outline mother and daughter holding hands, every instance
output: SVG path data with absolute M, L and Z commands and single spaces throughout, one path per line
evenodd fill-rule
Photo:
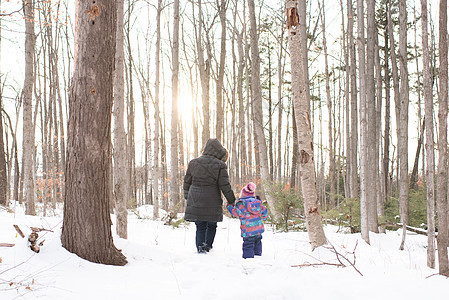
M 264 228 L 262 220 L 266 220 L 268 212 L 259 197 L 255 195 L 256 185 L 251 182 L 243 187 L 237 200 L 230 184 L 226 162 L 229 156 L 228 152 L 217 139 L 208 139 L 201 156 L 190 161 L 184 179 L 184 196 L 187 201 L 184 220 L 196 223 L 196 245 L 198 253 L 207 253 L 212 249 L 217 227 L 217 222 L 223 221 L 222 198 L 222 192 L 227 201 L 227 209 L 234 216 L 240 218 L 240 227 L 243 240 L 243 258 L 251 258 L 262 255 L 262 245 L 261 241 Z

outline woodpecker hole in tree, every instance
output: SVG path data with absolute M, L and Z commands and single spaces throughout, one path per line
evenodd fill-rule
M 289 8 L 286 10 L 287 20 L 287 27 L 288 29 L 292 28 L 296 28 L 299 23 L 299 16 L 295 7 L 291 7 L 293 8 Z M 293 33 L 291 34 L 295 34 L 297 33 Z

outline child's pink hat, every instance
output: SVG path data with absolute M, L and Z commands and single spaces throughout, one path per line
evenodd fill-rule
M 256 195 L 255 194 L 256 186 L 252 181 L 242 188 L 242 189 L 240 193 L 240 198 L 252 196 Z

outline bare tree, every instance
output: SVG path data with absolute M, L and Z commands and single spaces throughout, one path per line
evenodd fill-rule
M 438 190 L 437 197 L 438 234 L 437 238 L 438 250 L 439 273 L 444 275 L 449 276 L 449 268 L 447 246 L 448 248 L 448 227 L 447 204 L 447 186 L 448 182 L 447 175 L 447 126 L 448 104 L 448 57 L 447 4 L 447 0 L 440 0 L 439 5 L 439 90 L 439 109 L 438 113 L 439 125 L 438 154 L 437 189 Z
M 434 184 L 435 169 L 434 152 L 434 135 L 433 112 L 432 83 L 430 68 L 430 58 L 428 44 L 428 23 L 427 0 L 421 0 L 422 39 L 423 51 L 423 81 L 425 110 L 426 134 L 426 140 L 425 144 L 426 150 L 426 187 L 427 209 L 427 234 L 428 238 L 427 257 L 427 266 L 431 268 L 435 268 L 435 207 Z
M 409 188 L 408 161 L 408 117 L 409 95 L 407 60 L 407 19 L 406 0 L 399 0 L 399 32 L 400 36 L 399 45 L 400 79 L 400 94 L 399 117 L 398 127 L 400 128 L 399 132 L 398 143 L 399 175 L 399 208 L 401 220 L 403 224 L 403 237 L 400 248 L 403 249 L 406 231 L 406 226 L 409 222 L 409 202 L 408 204 Z
M 220 20 L 221 26 L 221 40 L 220 61 L 217 80 L 216 89 L 216 101 L 217 99 L 216 108 L 217 108 L 216 115 L 216 138 L 221 141 L 223 141 L 222 138 L 224 123 L 223 100 L 223 85 L 225 70 L 226 48 L 226 23 L 227 21 L 226 16 L 227 6 L 228 4 L 226 0 L 216 0 L 216 4 Z
M 155 92 L 154 113 L 155 121 L 154 144 L 153 173 L 154 198 L 153 219 L 157 219 L 159 216 L 159 192 L 160 188 L 159 181 L 160 173 L 159 162 L 160 142 L 159 144 L 160 136 L 159 132 L 161 120 L 160 119 L 160 110 L 159 103 L 160 99 L 159 94 L 160 86 L 160 59 L 161 37 L 161 22 L 162 4 L 162 0 L 158 0 L 157 13 L 156 47 L 155 60 L 156 65 L 155 76 Z
M 253 119 L 255 131 L 255 137 L 257 141 L 256 153 L 258 152 L 258 156 L 256 155 L 256 168 L 257 166 L 257 158 L 259 161 L 261 178 L 264 184 L 266 184 L 270 181 L 271 177 L 269 172 L 268 161 L 267 147 L 264 129 L 262 106 L 262 94 L 260 80 L 260 60 L 258 42 L 258 37 L 259 37 L 257 29 L 255 6 L 254 0 L 248 0 L 248 4 L 250 21 L 251 58 L 251 74 L 252 96 Z M 274 208 L 274 199 L 267 194 L 262 195 L 266 198 L 271 208 Z
M 367 178 L 366 170 L 367 164 L 367 143 L 366 101 L 366 76 L 365 45 L 365 21 L 363 0 L 357 0 L 357 23 L 358 32 L 357 43 L 359 58 L 359 73 L 360 91 L 359 95 L 360 103 L 360 112 L 359 110 L 360 118 L 360 198 L 361 220 L 361 228 L 362 238 L 369 244 L 368 213 L 367 192 L 366 180 Z
M 34 54 L 36 38 L 34 28 L 34 0 L 23 1 L 23 5 L 25 18 L 25 76 L 23 92 L 23 163 L 22 170 L 23 176 L 24 200 L 26 203 L 26 214 L 32 215 L 36 215 L 35 206 L 34 181 L 34 175 L 33 160 L 35 136 L 34 131 L 32 107 L 35 76 L 34 69 Z
M 109 171 L 109 159 L 111 152 L 111 120 L 113 97 L 113 76 L 116 39 L 116 1 L 104 2 L 102 6 L 85 0 L 80 0 L 76 8 L 77 24 L 75 30 L 75 67 L 69 99 L 69 112 L 67 158 L 65 185 L 63 228 L 61 238 L 63 247 L 83 258 L 93 262 L 114 265 L 123 265 L 127 263 L 126 259 L 122 253 L 114 246 L 111 229 L 111 221 L 109 211 L 110 196 Z
M 328 136 L 329 146 L 329 171 L 330 187 L 329 204 L 330 208 L 334 208 L 336 204 L 335 197 L 335 186 L 336 182 L 335 173 L 335 158 L 333 144 L 334 142 L 332 120 L 333 118 L 332 104 L 330 88 L 330 79 L 328 63 L 328 54 L 326 36 L 325 11 L 324 0 L 322 2 L 322 7 L 320 8 L 323 40 L 323 45 L 325 66 L 324 67 L 326 87 L 326 94 L 328 114 Z M 319 1 L 317 5 L 321 6 Z
M 304 72 L 304 49 L 301 44 L 307 39 L 302 33 L 299 26 L 306 26 L 299 23 L 300 19 L 298 12 L 297 0 L 286 0 L 287 27 L 289 32 L 289 46 L 291 63 L 293 102 L 296 113 L 296 121 L 298 129 L 298 133 L 300 169 L 300 174 L 306 221 L 310 244 L 311 242 L 312 250 L 326 243 L 326 239 L 322 225 L 317 196 L 316 185 L 316 179 L 310 117 L 310 105 L 307 100 L 306 91 L 309 87 Z M 306 13 L 305 2 L 301 1 L 300 12 L 304 17 Z
M 375 16 L 375 0 L 367 0 L 367 50 L 366 73 L 366 106 L 365 115 L 366 123 L 366 148 L 367 160 L 365 177 L 366 187 L 366 199 L 368 223 L 368 230 L 374 232 L 378 233 L 377 218 L 377 193 L 378 189 L 377 184 L 378 168 L 378 164 L 376 164 L 377 151 L 376 150 L 378 144 L 376 140 L 377 133 L 376 120 L 377 115 L 376 112 L 375 75 L 374 69 L 375 65 L 376 47 L 377 34 Z
M 351 98 L 350 103 L 351 107 L 350 111 L 351 119 L 350 132 L 351 130 L 350 139 L 349 168 L 349 176 L 350 198 L 357 198 L 358 194 L 358 171 L 357 158 L 358 136 L 358 119 L 357 112 L 358 114 L 357 98 L 356 59 L 356 55 L 353 31 L 354 23 L 354 15 L 353 0 L 348 0 L 348 36 L 349 44 L 348 42 L 350 61 L 349 71 L 350 73 L 350 96 Z
M 124 0 L 117 0 L 117 17 L 116 40 L 114 83 L 114 103 L 113 107 L 114 123 L 114 168 L 113 168 L 115 209 L 117 220 L 116 230 L 118 235 L 122 238 L 127 238 L 127 205 L 129 197 L 129 183 L 127 173 L 126 136 L 124 124 L 124 115 L 125 111 L 124 102 L 124 32 L 123 28 L 124 20 Z
M 0 68 L 0 205 L 8 206 L 8 181 L 7 166 L 5 152 L 5 146 L 3 138 L 4 133 L 3 126 L 3 101 L 2 97 L 3 93 L 3 88 L 1 78 L 1 65 Z M 0 19 L 0 45 L 1 43 L 1 17 Z M 0 62 L 1 60 L 1 48 L 0 50 Z M 13 128 L 10 129 L 13 130 Z M 14 140 L 15 142 L 15 137 Z
M 179 0 L 174 0 L 173 21 L 173 33 L 172 56 L 172 100 L 171 123 L 171 128 L 170 132 L 171 136 L 170 163 L 171 161 L 170 184 L 170 189 L 172 204 L 175 205 L 179 202 L 179 194 L 178 171 L 179 164 L 178 139 L 178 98 L 179 54 Z

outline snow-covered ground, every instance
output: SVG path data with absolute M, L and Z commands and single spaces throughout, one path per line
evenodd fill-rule
M 344 254 L 355 249 L 355 266 L 362 276 L 352 267 L 341 268 L 329 265 L 301 267 L 296 266 L 311 263 L 338 263 L 336 256 L 329 249 L 320 248 L 311 253 L 307 233 L 298 232 L 277 233 L 268 225 L 263 236 L 263 256 L 246 260 L 241 258 L 241 240 L 238 220 L 226 218 L 219 224 L 213 250 L 207 254 L 198 254 L 194 245 L 195 225 L 189 223 L 179 228 L 164 225 L 162 221 L 153 221 L 149 218 L 152 214 L 151 207 L 141 207 L 137 213 L 130 210 L 128 224 L 129 240 L 121 239 L 114 235 L 114 243 L 126 256 L 129 263 L 123 267 L 100 265 L 83 260 L 61 247 L 60 238 L 62 219 L 61 212 L 52 217 L 34 217 L 23 215 L 23 207 L 17 206 L 14 213 L 0 209 L 0 243 L 16 243 L 12 248 L 0 247 L 0 299 L 229 299 L 387 299 L 428 299 L 445 298 L 449 289 L 449 279 L 439 276 L 429 276 L 438 272 L 426 267 L 426 236 L 408 234 L 404 251 L 399 251 L 400 231 L 370 235 L 371 245 L 364 243 L 359 234 L 336 233 L 336 227 L 331 226 L 325 227 L 326 236 L 339 253 Z M 13 223 L 18 225 L 27 237 L 31 231 L 30 227 L 44 227 L 55 232 L 40 232 L 40 240 L 46 239 L 40 253 L 36 254 L 29 249 L 27 240 L 17 235 Z M 346 254 L 351 263 L 354 255 Z

